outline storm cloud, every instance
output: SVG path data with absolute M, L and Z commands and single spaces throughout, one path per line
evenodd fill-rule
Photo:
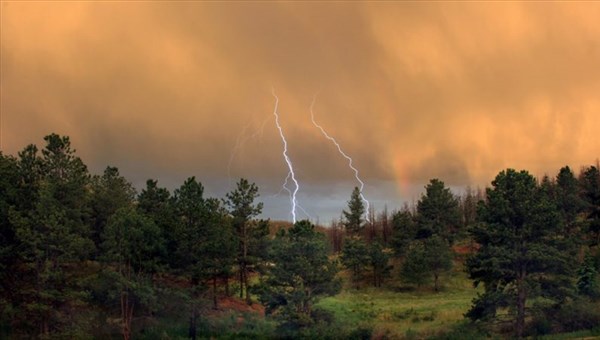
M 366 183 L 365 194 L 382 205 L 398 206 L 413 199 L 429 178 L 436 177 L 455 187 L 485 185 L 504 167 L 525 168 L 537 175 L 554 174 L 562 165 L 577 167 L 595 161 L 599 154 L 600 98 L 600 3 L 377 3 L 103 2 L 1 2 L 1 150 L 14 155 L 28 143 L 41 144 L 43 136 L 51 132 L 69 135 L 78 152 L 94 173 L 109 165 L 115 165 L 139 187 L 148 178 L 156 178 L 171 189 L 193 174 L 215 195 L 222 195 L 239 176 L 247 177 L 259 184 L 269 216 L 288 218 L 285 194 L 275 196 L 288 171 L 281 156 L 282 145 L 274 125 L 272 88 L 280 98 L 279 110 L 299 179 L 305 186 L 301 197 L 310 213 L 327 218 L 339 214 L 356 183 L 346 161 L 310 122 L 309 106 L 316 94 L 315 118 L 352 157 Z

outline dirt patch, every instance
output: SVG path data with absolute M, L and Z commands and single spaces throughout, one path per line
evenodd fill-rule
M 237 298 L 231 297 L 223 297 L 218 299 L 218 310 L 215 310 L 214 313 L 219 314 L 233 311 L 242 313 L 245 312 L 256 313 L 262 316 L 266 315 L 265 314 L 265 307 L 258 303 L 253 303 L 249 305 L 243 300 Z

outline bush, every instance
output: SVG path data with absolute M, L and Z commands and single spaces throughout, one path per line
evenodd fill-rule
M 470 322 L 462 322 L 452 328 L 450 331 L 427 338 L 433 340 L 458 340 L 469 339 L 473 340 L 478 339 L 487 339 L 491 337 L 487 334 L 478 324 Z
M 579 330 L 583 330 L 592 329 L 600 324 L 600 309 L 598 305 L 586 300 L 576 300 L 562 305 L 545 313 L 552 322 L 554 326 L 554 331 L 561 332 L 571 332 Z

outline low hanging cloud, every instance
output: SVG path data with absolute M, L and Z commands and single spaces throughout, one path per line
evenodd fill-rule
M 537 174 L 553 174 L 566 163 L 575 167 L 595 161 L 599 154 L 600 142 L 596 137 L 600 119 L 600 67 L 600 3 L 244 3 L 88 2 L 2 2 L 2 151 L 13 154 L 29 143 L 41 144 L 43 135 L 53 132 L 69 135 L 85 162 L 96 172 L 111 163 L 139 185 L 147 178 L 158 178 L 174 185 L 187 176 L 195 175 L 216 192 L 222 192 L 228 176 L 255 179 L 269 191 L 276 191 L 288 172 L 281 157 L 282 145 L 271 118 L 274 104 L 271 88 L 279 95 L 281 120 L 301 182 L 309 184 L 313 195 L 329 196 L 336 183 L 354 183 L 346 162 L 310 122 L 309 106 L 316 93 L 315 118 L 353 158 L 367 186 L 366 193 L 376 197 L 379 190 L 368 183 L 397 183 L 397 194 L 389 200 L 414 197 L 415 192 L 403 188 L 421 187 L 433 176 L 455 185 L 485 185 L 504 167 L 526 168 Z

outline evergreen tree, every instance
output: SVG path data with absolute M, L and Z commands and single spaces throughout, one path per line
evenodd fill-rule
M 501 172 L 492 183 L 493 187 L 487 189 L 487 200 L 481 203 L 479 211 L 483 224 L 472 230 L 474 238 L 481 246 L 477 253 L 468 258 L 466 265 L 469 275 L 477 284 L 484 283 L 485 292 L 474 300 L 474 305 L 466 315 L 473 319 L 489 319 L 495 317 L 498 308 L 506 306 L 513 312 L 515 325 L 515 334 L 518 338 L 523 336 L 527 311 L 525 307 L 528 299 L 541 296 L 558 304 L 564 301 L 570 289 L 571 281 L 572 256 L 563 247 L 565 236 L 555 204 L 537 187 L 536 180 L 528 172 L 510 169 Z
M 27 277 L 20 288 L 20 309 L 23 322 L 30 324 L 30 329 L 37 329 L 39 336 L 48 336 L 62 334 L 67 330 L 66 326 L 73 323 L 74 306 L 84 303 L 87 297 L 81 286 L 80 269 L 95 247 L 89 236 L 88 215 L 88 191 L 89 177 L 86 166 L 71 148 L 69 138 L 52 134 L 45 137 L 46 146 L 42 151 L 42 157 L 37 156 L 37 148 L 29 146 L 21 153 L 20 172 L 21 181 L 20 197 L 15 207 L 9 213 L 9 220 L 15 227 L 15 237 L 21 245 L 21 253 L 23 264 L 23 277 Z
M 411 243 L 408 251 L 400 269 L 400 277 L 404 282 L 421 286 L 426 283 L 430 275 L 427 265 L 424 245 L 422 241 L 416 241 Z
M 435 292 L 439 292 L 439 285 L 440 276 L 448 272 L 452 267 L 452 252 L 446 240 L 437 235 L 435 235 L 425 240 L 417 240 L 413 241 L 410 247 L 410 251 L 407 255 L 402 265 L 400 274 L 402 279 L 406 282 L 415 284 L 420 286 L 427 282 L 429 278 L 433 280 Z
M 200 255 L 199 262 L 204 277 L 210 280 L 212 284 L 212 297 L 214 310 L 218 308 L 217 297 L 217 280 L 228 275 L 235 260 L 236 242 L 228 214 L 226 210 L 217 199 L 210 198 L 206 200 L 206 217 L 200 232 L 202 238 L 198 246 L 197 253 Z
M 458 205 L 458 201 L 442 181 L 433 178 L 426 187 L 426 193 L 422 197 L 417 204 L 417 221 L 418 228 L 416 237 L 420 239 L 424 239 L 434 235 L 438 235 L 446 239 L 452 245 L 454 237 L 458 231 L 460 224 L 460 214 Z
M 600 288 L 598 280 L 598 272 L 596 269 L 596 265 L 593 257 L 587 254 L 583 262 L 578 271 L 577 289 L 579 294 L 593 298 L 596 298 L 600 296 Z
M 561 168 L 556 178 L 556 202 L 568 233 L 573 236 L 580 235 L 580 224 L 577 219 L 578 215 L 584 211 L 585 203 L 579 195 L 579 185 L 577 179 L 574 174 L 568 166 Z
M 240 292 L 240 298 L 243 298 L 244 292 L 246 292 L 245 299 L 250 304 L 250 296 L 248 292 L 248 280 L 249 268 L 251 265 L 249 254 L 250 246 L 252 242 L 252 225 L 251 220 L 262 212 L 263 203 L 253 203 L 258 196 L 258 188 L 254 183 L 250 184 L 247 180 L 242 178 L 237 184 L 236 189 L 226 195 L 227 199 L 225 204 L 228 206 L 234 228 L 238 242 L 238 250 L 237 259 L 239 270 Z
M 0 327 L 8 325 L 9 318 L 8 314 L 13 304 L 16 303 L 14 294 L 20 285 L 22 278 L 18 269 L 18 264 L 20 259 L 19 246 L 15 233 L 15 227 L 9 219 L 9 213 L 11 206 L 14 207 L 17 201 L 18 191 L 18 161 L 13 157 L 4 155 L 0 151 L 0 321 Z
M 579 182 L 580 184 L 582 196 L 585 203 L 585 209 L 587 220 L 587 232 L 589 236 L 589 245 L 592 246 L 600 245 L 600 170 L 595 166 L 591 166 L 583 171 L 580 176 Z
M 92 238 L 98 248 L 100 244 L 100 237 L 109 218 L 119 209 L 124 208 L 132 207 L 134 202 L 135 190 L 132 184 L 119 174 L 119 170 L 115 167 L 108 166 L 104 171 L 103 176 L 93 176 L 91 188 L 91 204 L 93 220 L 92 223 Z
M 389 264 L 390 255 L 377 240 L 369 245 L 369 254 L 370 262 L 372 270 L 373 278 L 373 285 L 376 287 L 381 287 L 382 284 L 385 277 L 389 276 L 390 272 L 392 268 Z
M 166 252 L 173 255 L 177 255 L 177 227 L 179 223 L 174 207 L 175 203 L 168 189 L 157 186 L 159 181 L 150 179 L 146 181 L 146 187 L 140 193 L 137 198 L 137 209 L 144 215 L 151 219 L 160 229 L 164 239 Z M 177 267 L 177 256 L 168 256 L 165 262 L 172 267 Z
M 348 202 L 348 211 L 344 210 L 343 213 L 345 219 L 344 224 L 346 233 L 346 237 L 342 251 L 341 260 L 343 265 L 352 272 L 352 279 L 358 289 L 358 284 L 363 275 L 363 271 L 370 264 L 369 249 L 362 236 L 362 230 L 364 229 L 363 218 L 365 209 L 359 188 L 355 187 Z
M 174 191 L 174 207 L 178 222 L 175 227 L 176 229 L 176 252 L 174 253 L 173 268 L 182 275 L 186 276 L 190 281 L 190 309 L 191 315 L 189 329 L 189 336 L 195 340 L 196 334 L 198 314 L 198 307 L 200 295 L 205 289 L 205 275 L 203 242 L 205 241 L 205 224 L 209 217 L 209 212 L 206 208 L 206 202 L 204 198 L 204 188 L 200 182 L 196 181 L 195 177 L 189 177 L 179 188 Z
M 140 307 L 149 307 L 153 305 L 156 297 L 153 287 L 152 276 L 160 267 L 160 263 L 164 253 L 164 243 L 159 228 L 149 219 L 130 207 L 126 207 L 119 210 L 110 217 L 102 236 L 103 260 L 106 264 L 106 272 L 113 285 L 112 295 L 119 304 L 123 339 L 130 340 L 132 330 L 131 325 L 134 315 L 134 310 L 139 310 Z
M 355 187 L 351 195 L 350 201 L 348 201 L 348 211 L 344 210 L 343 214 L 345 218 L 344 225 L 346 229 L 347 235 L 351 236 L 360 234 L 364 227 L 363 221 L 363 216 L 365 213 L 365 207 L 363 201 L 361 197 L 361 193 L 358 187 Z
M 391 244 L 396 256 L 404 256 L 407 252 L 412 241 L 416 238 L 417 232 L 417 226 L 415 222 L 415 219 L 410 211 L 405 206 L 405 208 L 393 214 L 392 220 L 393 230 L 393 234 Z
M 358 288 L 360 280 L 363 278 L 364 272 L 366 267 L 371 264 L 371 260 L 368 246 L 364 240 L 358 237 L 355 236 L 351 237 L 347 237 L 344 243 L 344 246 L 341 257 L 341 262 L 347 269 L 351 271 L 351 276 L 356 288 Z
M 328 259 L 329 249 L 324 235 L 316 231 L 314 226 L 308 221 L 304 220 L 296 223 L 289 230 L 281 229 L 273 241 L 270 253 L 271 264 L 267 275 L 258 289 L 261 303 L 265 305 L 267 314 L 275 314 L 284 320 L 285 325 L 294 328 L 308 326 L 315 322 L 313 310 L 314 304 L 324 296 L 330 296 L 338 293 L 341 287 L 340 281 L 335 278 L 338 271 L 336 263 Z
M 432 237 L 424 241 L 424 246 L 425 250 L 424 254 L 426 267 L 433 276 L 434 282 L 434 288 L 437 293 L 439 290 L 439 281 L 442 274 L 449 272 L 452 268 L 453 262 L 452 250 L 444 239 L 438 236 L 432 236 Z

